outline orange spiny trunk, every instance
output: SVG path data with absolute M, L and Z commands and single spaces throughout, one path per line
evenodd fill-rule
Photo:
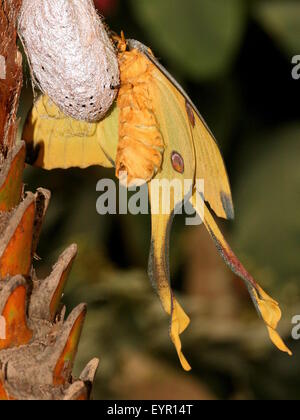
M 16 21 L 22 0 L 5 0 L 0 3 L 0 400 L 26 399 L 85 400 L 90 398 L 91 388 L 98 364 L 96 359 L 90 362 L 77 381 L 72 377 L 72 370 L 86 311 L 86 305 L 80 305 L 64 320 L 65 309 L 60 309 L 60 299 L 77 250 L 76 246 L 72 245 L 62 254 L 50 275 L 45 280 L 39 280 L 36 276 L 32 264 L 42 224 L 50 199 L 50 192 L 41 188 L 35 193 L 24 193 L 22 178 L 25 164 L 25 144 L 16 142 L 17 124 L 16 117 L 22 83 L 22 57 L 17 47 Z

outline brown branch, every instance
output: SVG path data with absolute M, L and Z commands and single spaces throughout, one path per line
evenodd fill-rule
M 5 156 L 8 150 L 11 149 L 15 142 L 17 125 L 16 120 L 16 116 L 22 84 L 22 57 L 16 45 L 17 35 L 16 24 L 19 11 L 21 6 L 22 0 L 1 0 L 0 3 L 0 152 Z
M 21 400 L 82 400 L 90 398 L 91 387 L 98 365 L 98 360 L 92 360 L 77 381 L 73 376 L 72 371 L 86 311 L 86 305 L 80 305 L 74 309 L 68 318 L 64 320 L 65 310 L 61 310 L 61 296 L 78 248 L 73 245 L 62 255 L 49 277 L 45 281 L 37 279 L 32 264 L 32 257 L 35 252 L 45 214 L 49 203 L 50 193 L 40 187 L 35 195 L 29 192 L 23 194 L 23 174 L 26 150 L 24 143 L 16 144 L 17 112 L 22 84 L 22 57 L 16 45 L 17 35 L 16 23 L 22 0 L 0 0 L 0 400 L 16 399 Z

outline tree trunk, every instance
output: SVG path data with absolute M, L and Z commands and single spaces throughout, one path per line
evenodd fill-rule
M 66 321 L 64 320 L 65 308 L 61 308 L 60 299 L 77 250 L 76 246 L 72 245 L 62 254 L 49 277 L 43 280 L 37 278 L 32 265 L 42 224 L 50 199 L 50 192 L 41 188 L 35 193 L 25 193 L 22 180 L 25 163 L 25 146 L 23 142 L 16 143 L 17 125 L 17 112 L 22 84 L 22 57 L 17 47 L 16 21 L 22 0 L 1 0 L 0 5 L 0 399 L 38 399 L 84 399 L 90 399 L 91 387 L 98 365 L 97 358 L 90 362 L 78 380 L 73 379 L 72 369 L 86 312 L 85 304 L 74 309 Z

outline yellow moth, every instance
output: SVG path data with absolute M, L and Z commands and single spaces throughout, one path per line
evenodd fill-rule
M 258 312 L 267 326 L 270 338 L 279 349 L 291 354 L 276 331 L 281 314 L 278 304 L 261 289 L 234 254 L 225 240 L 208 208 L 206 202 L 218 217 L 232 220 L 234 213 L 230 187 L 224 163 L 216 141 L 193 102 L 173 78 L 157 61 L 150 50 L 137 41 L 127 41 L 118 38 L 119 60 L 121 76 L 121 85 L 115 106 L 110 114 L 98 124 L 83 124 L 64 116 L 45 95 L 39 99 L 32 111 L 25 127 L 23 135 L 28 147 L 28 156 L 33 164 L 46 169 L 67 168 L 73 166 L 86 167 L 90 165 L 115 166 L 117 176 L 123 171 L 127 171 L 129 184 L 134 183 L 137 178 L 149 183 L 149 195 L 153 193 L 151 180 L 167 179 L 176 180 L 183 185 L 186 180 L 204 179 L 205 185 L 204 196 L 194 183 L 189 194 L 172 199 L 170 210 L 166 215 L 164 210 L 164 196 L 159 191 L 158 204 L 158 212 L 152 212 L 152 228 L 151 249 L 149 261 L 149 276 L 157 291 L 165 311 L 170 317 L 170 335 L 184 369 L 189 370 L 190 366 L 183 354 L 180 336 L 191 322 L 171 290 L 169 268 L 169 234 L 175 207 L 188 198 L 200 216 L 225 262 L 246 284 Z

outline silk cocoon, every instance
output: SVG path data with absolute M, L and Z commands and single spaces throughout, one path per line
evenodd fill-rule
M 28 58 L 35 84 L 66 114 L 76 119 L 92 122 L 97 121 L 104 117 L 112 105 L 117 95 L 120 79 L 117 55 L 104 24 L 97 14 L 92 0 L 23 0 L 18 23 L 18 30 Z

